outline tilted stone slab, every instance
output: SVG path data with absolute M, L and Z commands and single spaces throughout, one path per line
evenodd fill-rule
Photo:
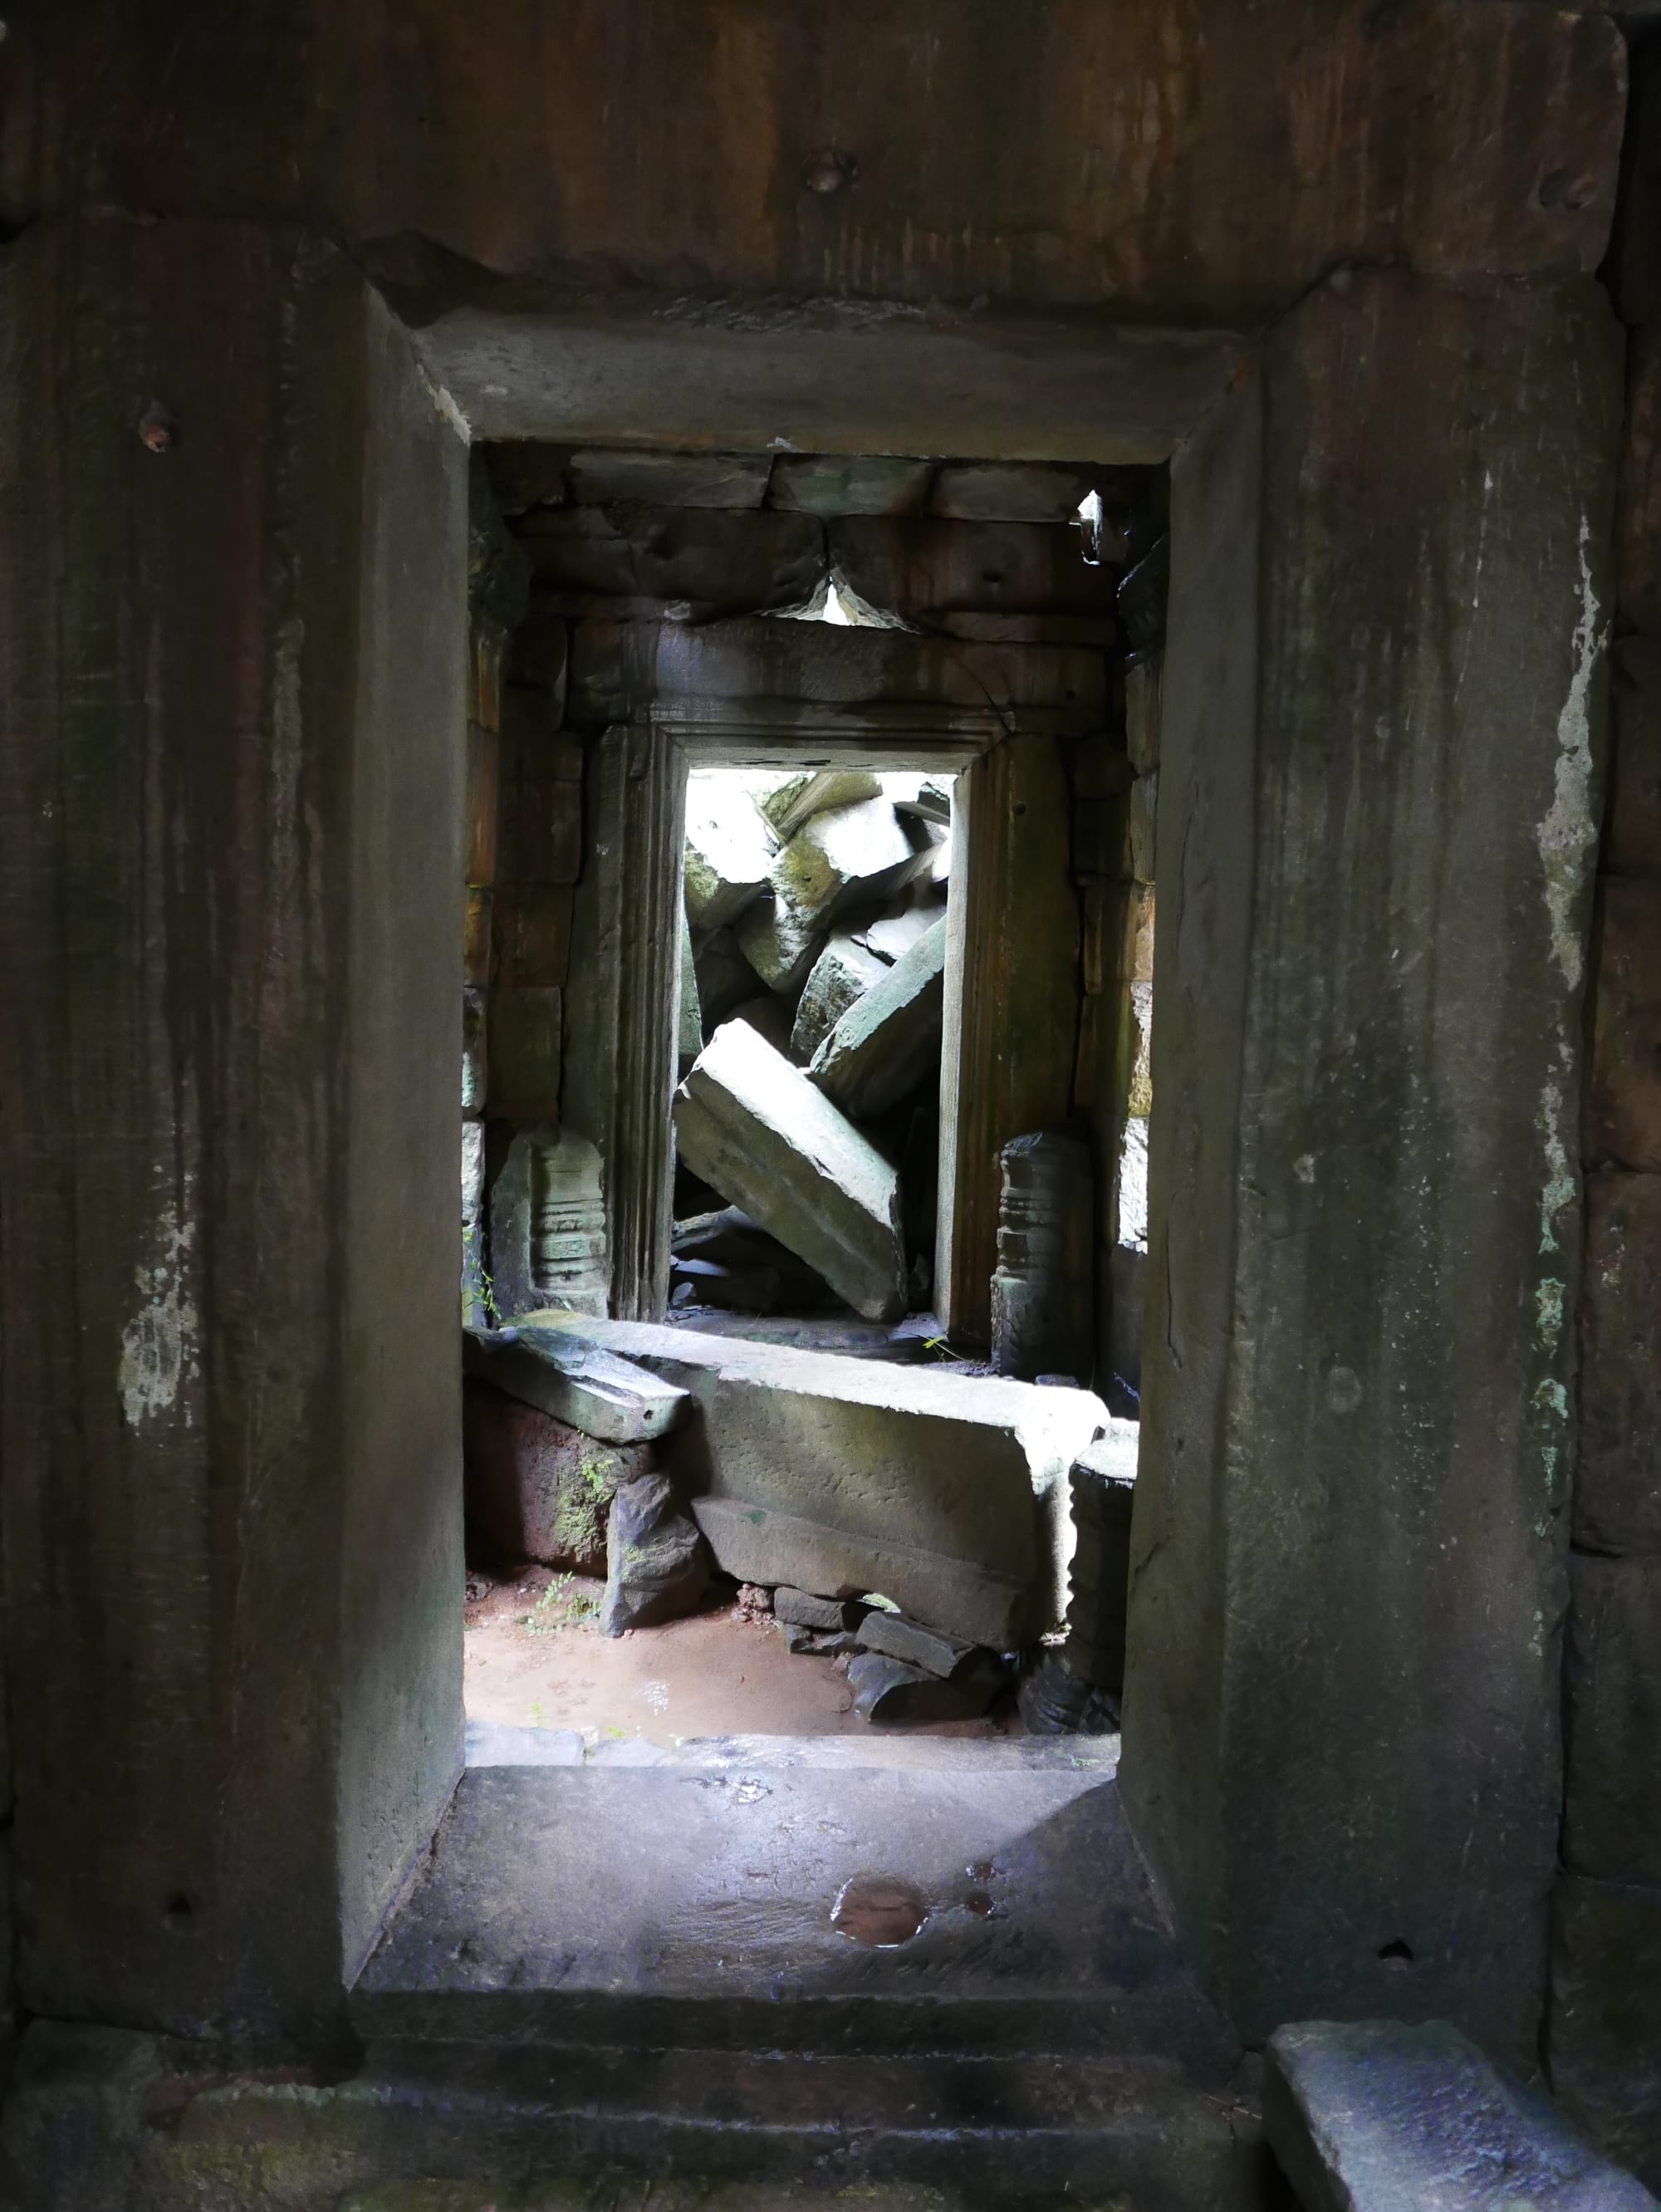
M 887 963 L 849 934 L 833 935 L 811 969 L 798 1001 L 790 1041 L 791 1057 L 804 1065 L 846 1012 L 888 972 Z
M 664 1435 L 683 1414 L 688 1393 L 606 1350 L 574 1340 L 555 1328 L 526 1325 L 518 1328 L 512 1337 L 470 1329 L 464 1331 L 464 1371 L 597 1439 L 617 1443 L 647 1442 Z M 560 1309 L 546 1310 L 591 1328 L 608 1325 Z
M 684 884 L 686 914 L 693 927 L 711 932 L 737 920 L 767 886 L 778 843 L 742 780 L 731 775 L 693 775 L 688 781 L 686 806 Z
M 1306 2212 L 1656 2212 L 1656 2201 L 1638 2180 L 1607 2162 L 1546 2101 L 1509 2080 L 1473 2044 L 1446 2022 L 1418 2025 L 1373 2020 L 1355 2023 L 1319 2022 L 1284 2026 L 1268 2040 L 1263 2092 L 1264 2120 L 1270 2146 Z
M 842 1297 L 870 1320 L 897 1320 L 905 1310 L 906 1266 L 897 1172 L 809 1080 L 745 1022 L 734 1020 L 718 1029 L 676 1093 L 674 1116 L 679 1153 L 694 1171 L 821 1274 Z
M 565 1329 L 689 1391 L 698 1412 L 659 1449 L 724 1568 L 745 1581 L 788 1585 L 829 1598 L 881 1591 L 914 1620 L 967 1641 L 1009 1650 L 1062 1621 L 1073 1531 L 1068 1504 L 1068 1470 L 1109 1417 L 1094 1394 L 885 1364 L 632 1322 L 597 1323 L 570 1316 Z
M 937 922 L 894 963 L 874 986 L 846 1012 L 816 1049 L 809 1073 L 811 1082 L 850 1115 L 860 1119 L 880 1114 L 910 1094 L 938 1061 L 943 1017 L 946 928 L 943 920 Z
M 789 840 L 815 814 L 883 795 L 884 781 L 876 772 L 853 769 L 805 771 L 781 778 L 769 790 L 757 797 L 755 805 L 780 841 Z

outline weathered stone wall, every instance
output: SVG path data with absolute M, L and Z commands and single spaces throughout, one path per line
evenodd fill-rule
M 1174 460 L 1155 969 L 1153 1198 L 1142 1462 L 1135 1510 L 1123 1784 L 1209 1980 L 1248 2041 L 1288 2020 L 1379 2014 L 1451 2018 L 1525 2068 L 1536 2059 L 1560 1808 L 1561 1668 L 1579 1221 L 1574 1164 L 1585 952 L 1596 836 L 1603 623 L 1620 410 L 1619 336 L 1597 284 L 1451 285 L 1377 272 L 1325 284 L 1268 336 L 1260 365 Z
M 1580 1319 L 1579 1432 L 1566 1668 L 1567 1771 L 1561 1877 L 1557 1888 L 1549 2049 L 1554 2087 L 1611 2150 L 1661 2187 L 1661 47 L 1652 43 L 1636 76 L 1620 232 L 1609 273 L 1616 310 L 1628 326 L 1626 422 L 1616 539 L 1610 767 L 1591 967 L 1591 1062 L 1581 1136 L 1586 1200 Z
M 460 915 L 465 450 L 391 316 L 338 253 L 296 234 L 233 224 L 109 222 L 41 225 L 7 253 L 4 584 L 0 994 L 13 1070 L 0 1144 L 6 1263 L 0 1324 L 9 1647 L 16 1768 L 15 1847 L 21 1995 L 29 2010 L 190 2033 L 326 2034 L 378 1921 L 445 1803 L 460 1762 L 459 1367 L 455 1332 L 455 966 Z

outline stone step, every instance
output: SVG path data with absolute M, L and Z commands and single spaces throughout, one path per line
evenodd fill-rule
M 979 2056 L 1044 2052 L 1161 2060 L 1220 2081 L 1234 2054 L 1167 1930 L 1120 1808 L 1115 1776 L 1097 1768 L 912 1771 L 766 1766 L 719 1768 L 470 1766 L 412 1892 L 395 1914 L 350 1997 L 353 2022 L 365 2039 Z M 857 1939 L 851 1885 L 877 1881 L 909 1905 L 908 1937 L 883 1948 Z
M 203 2051 L 130 2031 L 36 2021 L 25 2037 L 8 2114 L 9 2166 L 39 2212 L 122 2206 L 274 2212 L 1059 2212 L 1063 2206 L 1143 2208 L 1151 2212 L 1253 2212 L 1264 2201 L 1260 2126 L 1231 2075 L 1149 2055 L 944 2057 L 431 2043 L 372 2045 L 355 2071 L 316 2081 L 284 2071 L 216 2072 Z

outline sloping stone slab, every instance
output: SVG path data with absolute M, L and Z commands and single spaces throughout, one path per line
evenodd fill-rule
M 675 1127 L 681 1155 L 694 1171 L 818 1272 L 855 1310 L 873 1320 L 896 1320 L 906 1310 L 906 1267 L 897 1172 L 797 1068 L 746 1023 L 735 1020 L 718 1029 L 675 1095 Z
M 788 901 L 775 895 L 758 902 L 743 915 L 735 932 L 738 950 L 755 975 L 772 991 L 791 997 L 803 988 L 824 944 L 824 933 Z
M 662 1436 L 682 1417 L 688 1395 L 645 1370 L 599 1347 L 578 1343 L 556 1328 L 523 1326 L 509 1341 L 503 1334 L 464 1331 L 464 1371 L 594 1437 L 616 1444 L 647 1442 Z M 589 1316 L 573 1316 L 560 1310 L 561 1318 L 581 1319 L 586 1327 L 597 1325 Z
M 937 922 L 888 969 L 882 978 L 851 1006 L 814 1053 L 809 1079 L 849 1115 L 864 1120 L 880 1114 L 908 1096 L 938 1063 L 943 1009 L 943 968 L 947 933 L 944 920 Z
M 1509 2080 L 1470 2041 L 1446 2023 L 1365 2022 L 1292 2024 L 1277 2031 L 1268 2042 L 1263 2095 L 1264 2124 L 1271 2148 L 1307 2212 L 1656 2212 L 1656 2202 L 1636 2179 L 1608 2163 L 1547 2104 Z
M 1073 1537 L 1068 1472 L 1109 1417 L 1094 1393 L 886 1364 L 653 1325 L 550 1316 L 568 1334 L 642 1366 L 691 1393 L 699 1413 L 660 1449 L 724 1567 L 741 1579 L 838 1598 L 881 1591 L 912 1619 L 967 1641 L 1007 1650 L 1062 1621 Z
M 755 804 L 770 828 L 781 841 L 787 841 L 816 814 L 879 797 L 883 792 L 883 781 L 876 772 L 859 769 L 824 769 L 802 772 L 780 778 L 766 793 L 758 797 Z

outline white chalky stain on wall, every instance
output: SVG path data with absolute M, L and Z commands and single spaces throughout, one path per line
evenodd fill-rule
M 117 1382 L 125 1421 L 134 1430 L 174 1406 L 181 1381 L 197 1375 L 197 1310 L 184 1285 L 184 1262 L 194 1239 L 195 1224 L 188 1220 L 180 1224 L 175 1206 L 170 1201 L 159 1216 L 156 1227 L 156 1259 L 135 1269 L 135 1279 L 143 1302 L 124 1331 Z
M 1545 891 L 1553 955 L 1569 988 L 1578 988 L 1582 975 L 1582 951 L 1574 911 L 1586 860 L 1596 845 L 1597 828 L 1591 801 L 1592 762 L 1588 698 L 1604 637 L 1587 556 L 1590 525 L 1582 518 L 1579 538 L 1581 609 L 1572 641 L 1573 664 L 1569 690 L 1557 722 L 1558 750 L 1553 802 L 1537 830 L 1537 842 L 1545 873 Z

